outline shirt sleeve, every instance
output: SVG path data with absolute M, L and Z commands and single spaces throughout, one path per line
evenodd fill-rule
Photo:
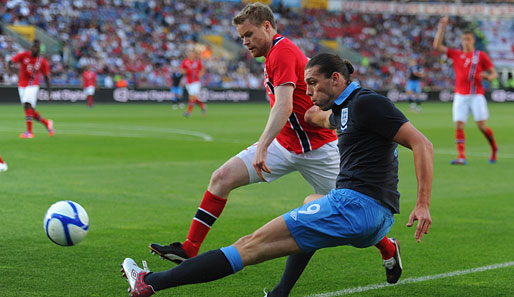
M 337 127 L 337 125 L 335 117 L 334 112 L 332 112 L 329 117 L 329 122 L 332 128 L 333 127 Z
M 451 48 L 447 48 L 447 50 L 446 54 L 448 58 L 454 59 L 454 57 L 455 57 L 459 54 L 459 50 Z
M 19 53 L 17 54 L 13 57 L 12 57 L 11 61 L 15 63 L 17 63 L 21 62 L 22 58 L 23 60 L 24 53 Z
M 363 95 L 358 97 L 353 107 L 353 115 L 354 119 L 361 128 L 378 134 L 384 138 L 392 140 L 402 125 L 409 121 L 402 112 L 396 108 L 392 102 L 386 97 L 376 94 L 370 94 L 368 95 Z
M 485 52 L 481 51 L 480 54 L 481 54 L 480 61 L 482 61 L 483 66 L 484 68 L 482 69 L 488 70 L 493 68 L 494 66 L 490 58 Z
M 298 79 L 296 71 L 297 58 L 290 50 L 286 49 L 277 50 L 273 54 L 271 62 L 271 77 L 273 77 L 273 85 L 276 87 L 284 84 L 291 83 L 296 87 L 296 83 Z

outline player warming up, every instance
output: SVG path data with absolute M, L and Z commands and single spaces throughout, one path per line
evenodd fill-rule
M 91 66 L 87 65 L 82 75 L 82 80 L 83 84 L 84 92 L 87 96 L 87 107 L 91 108 L 94 104 L 94 100 L 93 97 L 95 93 L 96 82 L 97 78 L 97 74 L 93 71 L 91 70 Z
M 170 90 L 172 94 L 173 109 L 177 109 L 178 107 L 183 108 L 184 103 L 183 105 L 182 101 L 183 97 L 183 92 L 182 79 L 184 75 L 183 74 L 178 66 L 177 66 L 173 68 L 173 70 L 171 76 L 172 85 Z
M 183 61 L 181 65 L 181 71 L 185 74 L 186 78 L 186 89 L 188 93 L 189 98 L 189 102 L 187 110 L 184 114 L 185 118 L 190 116 L 194 106 L 196 103 L 201 109 L 204 116 L 206 113 L 206 104 L 199 99 L 201 89 L 201 85 L 200 78 L 205 74 L 205 70 L 199 57 L 197 52 L 192 49 L 189 53 L 188 58 Z
M 488 55 L 484 52 L 474 48 L 475 39 L 472 31 L 463 31 L 461 36 L 462 50 L 445 47 L 443 43 L 445 29 L 448 23 L 448 16 L 441 18 L 437 33 L 432 46 L 437 50 L 445 54 L 453 60 L 453 65 L 455 76 L 455 93 L 453 103 L 453 121 L 455 122 L 456 132 L 455 136 L 457 145 L 458 157 L 450 163 L 456 165 L 467 165 L 465 150 L 465 138 L 464 127 L 471 112 L 478 127 L 488 141 L 491 147 L 491 155 L 489 159 L 489 163 L 495 163 L 497 159 L 497 150 L 498 150 L 492 130 L 488 127 L 487 122 L 489 114 L 482 84 L 482 78 L 491 81 L 498 77 L 498 75 Z
M 420 96 L 422 91 L 421 92 L 420 78 L 421 80 L 424 76 L 423 68 L 419 66 L 415 59 L 411 59 L 409 62 L 409 66 L 408 70 L 409 76 L 406 85 L 406 91 L 410 105 L 410 111 L 412 112 L 416 111 L 419 113 L 422 111 L 421 100 Z
M 8 166 L 7 165 L 4 161 L 0 155 L 0 172 L 4 172 L 8 170 Z
M 16 63 L 20 65 L 18 87 L 20 100 L 24 107 L 27 129 L 25 133 L 20 134 L 20 138 L 33 138 L 34 136 L 32 129 L 32 121 L 34 119 L 42 123 L 47 129 L 50 136 L 54 136 L 53 121 L 44 119 L 35 108 L 37 101 L 37 96 L 39 89 L 39 74 L 43 74 L 46 84 L 48 90 L 49 100 L 51 99 L 51 89 L 49 76 L 50 72 L 49 65 L 44 57 L 40 56 L 40 42 L 36 39 L 33 43 L 30 50 L 22 52 L 16 55 L 11 59 L 10 63 Z
M 155 273 L 139 268 L 132 259 L 126 258 L 122 265 L 122 272 L 128 279 L 132 297 L 151 296 L 157 291 L 178 286 L 213 281 L 238 272 L 246 266 L 289 255 L 310 253 L 321 248 L 345 245 L 363 248 L 378 244 L 384 239 L 394 223 L 393 214 L 399 211 L 397 143 L 412 150 L 418 184 L 417 201 L 406 226 L 413 226 L 415 220 L 419 220 L 414 235 L 418 243 L 428 233 L 431 223 L 429 208 L 433 171 L 433 147 L 429 140 L 413 126 L 389 99 L 370 90 L 363 89 L 349 78 L 354 68 L 349 62 L 331 54 L 320 54 L 312 58 L 307 64 L 305 70 L 305 80 L 307 84 L 307 92 L 316 106 L 309 110 L 306 117 L 312 123 L 327 128 L 336 128 L 338 132 L 341 169 L 337 178 L 337 187 L 324 196 L 312 195 L 307 198 L 304 205 L 274 219 L 250 235 L 243 237 L 230 246 L 208 252 L 187 260 L 170 270 Z M 396 249 L 388 262 L 384 260 L 384 266 L 393 266 L 386 280 L 394 284 L 403 270 L 396 241 L 387 239 Z M 266 296 L 288 296 L 274 290 Z

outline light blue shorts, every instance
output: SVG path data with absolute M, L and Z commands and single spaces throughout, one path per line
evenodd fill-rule
M 415 93 L 421 93 L 421 88 L 420 81 L 418 80 L 408 80 L 406 86 L 406 91 L 411 91 Z
M 176 96 L 182 96 L 183 94 L 183 87 L 179 86 L 175 86 L 171 87 L 171 92 Z
M 351 245 L 355 247 L 362 248 L 374 245 L 387 235 L 394 223 L 393 213 L 371 197 L 350 189 L 333 189 L 329 194 L 293 210 L 283 215 L 288 228 L 302 251 L 307 252 L 323 248 L 344 245 Z

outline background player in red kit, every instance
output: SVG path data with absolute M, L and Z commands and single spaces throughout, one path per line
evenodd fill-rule
M 84 92 L 87 96 L 87 107 L 92 107 L 94 103 L 93 97 L 95 92 L 96 82 L 97 76 L 95 72 L 91 70 L 91 66 L 87 65 L 82 75 L 82 80 L 83 84 Z
M 44 119 L 35 108 L 37 101 L 37 96 L 39 89 L 39 73 L 43 74 L 44 76 L 49 96 L 49 100 L 51 99 L 50 78 L 49 80 L 50 69 L 46 59 L 40 55 L 40 41 L 35 39 L 32 45 L 30 51 L 25 51 L 18 54 L 13 57 L 10 62 L 16 63 L 20 64 L 18 88 L 21 103 L 23 104 L 25 112 L 27 131 L 21 134 L 19 138 L 33 138 L 34 136 L 32 130 L 32 120 L 34 119 L 42 123 L 47 129 L 50 136 L 54 136 L 53 121 Z
M 0 155 L 0 172 L 3 172 L 8 170 L 8 166 L 7 165 L 1 157 Z
M 459 165 L 463 165 L 467 164 L 465 153 L 465 140 L 464 127 L 470 112 L 471 112 L 478 127 L 487 139 L 491 147 L 491 156 L 489 160 L 490 163 L 495 163 L 497 158 L 497 146 L 492 131 L 487 125 L 487 121 L 489 114 L 482 84 L 482 78 L 491 81 L 498 77 L 498 75 L 488 55 L 484 52 L 479 50 L 475 50 L 474 45 L 475 39 L 472 31 L 464 31 L 461 36 L 462 50 L 448 48 L 442 44 L 444 35 L 445 28 L 449 22 L 447 16 L 440 19 L 440 25 L 433 43 L 434 48 L 444 53 L 453 60 L 453 64 L 455 75 L 455 94 L 453 104 L 453 120 L 456 126 L 456 138 L 458 154 L 457 159 L 451 161 L 451 164 Z
M 201 61 L 199 58 L 197 53 L 192 49 L 189 53 L 188 58 L 183 61 L 180 67 L 186 77 L 186 87 L 188 94 L 189 98 L 189 102 L 187 110 L 183 116 L 189 117 L 192 111 L 195 104 L 199 105 L 201 109 L 204 116 L 206 112 L 206 107 L 204 102 L 200 101 L 199 97 L 201 88 L 200 78 L 204 75 L 205 71 Z

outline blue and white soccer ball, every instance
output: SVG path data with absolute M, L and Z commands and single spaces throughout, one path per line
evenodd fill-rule
M 89 228 L 89 218 L 84 208 L 76 202 L 66 200 L 64 201 L 59 201 L 50 206 L 46 213 L 44 220 L 44 227 L 46 234 L 51 241 L 62 246 L 71 246 L 77 244 L 83 240 L 87 233 Z

